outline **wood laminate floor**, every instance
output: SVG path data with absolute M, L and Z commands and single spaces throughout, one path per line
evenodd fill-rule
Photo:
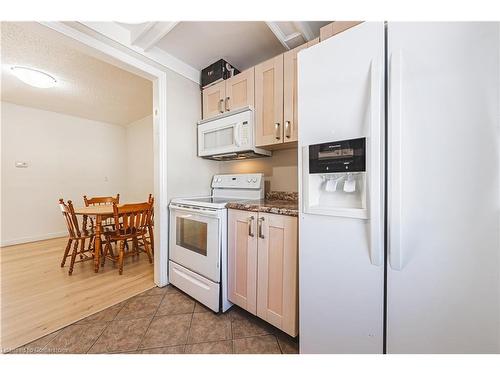
M 146 254 L 142 254 L 138 257 L 126 257 L 123 275 L 119 275 L 117 270 L 109 260 L 96 275 L 91 261 L 76 264 L 72 276 L 68 276 L 68 260 L 64 268 L 60 267 L 61 258 L 67 241 L 65 237 L 0 248 L 1 308 L 1 351 L 6 352 L 37 339 L 41 338 L 88 316 L 112 306 L 153 287 L 153 265 L 149 264 Z

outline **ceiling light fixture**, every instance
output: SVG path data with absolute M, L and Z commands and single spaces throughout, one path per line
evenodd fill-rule
M 48 88 L 53 87 L 57 84 L 57 80 L 55 78 L 48 74 L 39 70 L 31 68 L 19 66 L 14 66 L 10 68 L 14 75 L 23 82 L 32 86 L 40 88 Z

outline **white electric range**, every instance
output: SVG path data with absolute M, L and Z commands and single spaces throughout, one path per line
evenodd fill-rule
M 227 214 L 226 203 L 233 202 L 260 199 L 264 198 L 264 181 L 262 173 L 255 174 L 235 174 L 215 175 L 211 181 L 212 195 L 208 197 L 174 198 L 170 204 L 169 263 L 169 281 L 192 297 L 216 312 L 225 311 L 232 305 L 227 298 Z

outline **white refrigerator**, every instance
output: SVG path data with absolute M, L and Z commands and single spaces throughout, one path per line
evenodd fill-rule
M 299 331 L 300 353 L 500 353 L 500 88 L 500 26 L 494 22 L 415 23 L 365 22 L 299 53 L 298 60 L 299 172 L 300 215 L 299 232 Z M 351 172 L 327 168 L 348 163 L 355 155 L 364 162 Z M 355 139 L 363 139 L 363 149 L 352 146 Z

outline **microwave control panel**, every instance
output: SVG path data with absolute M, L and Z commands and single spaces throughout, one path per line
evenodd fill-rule
M 239 133 L 239 140 L 241 146 L 249 144 L 249 126 L 248 121 L 243 121 L 240 126 Z

